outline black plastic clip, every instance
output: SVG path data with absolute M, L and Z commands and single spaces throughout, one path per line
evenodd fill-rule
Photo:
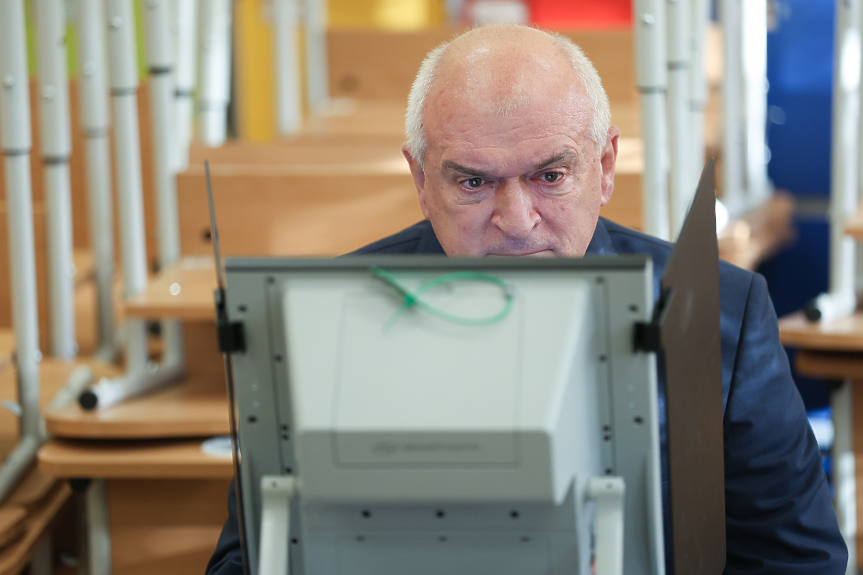
M 636 351 L 651 352 L 659 352 L 661 349 L 661 344 L 660 325 L 656 322 L 636 322 L 634 325 L 634 348 Z
M 215 292 L 215 299 L 217 323 L 217 332 L 219 348 L 222 353 L 246 352 L 246 344 L 244 330 L 244 326 L 242 322 L 230 322 L 228 319 L 224 296 L 224 290 L 218 288 Z
M 667 306 L 670 302 L 671 290 L 663 288 L 653 310 L 652 319 L 648 322 L 635 322 L 634 326 L 633 343 L 634 351 L 638 351 L 652 353 L 657 353 L 662 351 L 661 330 Z

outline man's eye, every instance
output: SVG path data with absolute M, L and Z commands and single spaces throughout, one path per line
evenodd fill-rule
M 544 183 L 554 183 L 558 181 L 562 176 L 562 174 L 558 172 L 544 172 L 541 177 Z
M 481 178 L 470 178 L 462 182 L 464 186 L 470 189 L 476 189 L 482 186 L 485 181 Z

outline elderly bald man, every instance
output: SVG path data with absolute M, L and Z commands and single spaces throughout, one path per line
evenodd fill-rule
M 653 258 L 657 282 L 671 249 L 669 244 L 599 218 L 599 209 L 611 199 L 619 130 L 611 125 L 608 101 L 595 70 L 580 50 L 567 39 L 526 27 L 500 26 L 475 29 L 432 51 L 422 64 L 409 98 L 404 152 L 415 182 L 424 221 L 354 253 L 380 253 L 512 256 L 571 256 L 646 253 Z M 776 319 L 763 278 L 721 262 L 720 279 L 726 502 L 727 574 L 824 575 L 846 573 L 847 554 L 830 501 L 820 455 L 778 339 Z M 241 574 L 234 492 L 229 497 L 230 516 L 206 573 L 213 575 Z

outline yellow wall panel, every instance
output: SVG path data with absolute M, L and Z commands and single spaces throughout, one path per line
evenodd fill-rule
M 266 142 L 275 139 L 275 97 L 272 20 L 269 11 L 269 3 L 265 0 L 237 0 L 235 4 L 235 35 L 234 66 L 238 137 L 243 140 L 255 142 Z
M 274 44 L 271 6 L 269 0 L 235 0 L 234 7 L 235 60 L 234 65 L 237 120 L 237 131 L 239 139 L 256 142 L 266 142 L 276 138 L 274 64 L 273 52 Z M 328 7 L 329 26 L 335 28 L 352 28 L 381 29 L 404 32 L 442 25 L 445 21 L 444 0 L 329 0 Z M 301 59 L 303 45 L 299 45 Z

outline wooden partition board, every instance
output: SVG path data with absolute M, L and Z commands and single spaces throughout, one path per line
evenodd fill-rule
M 387 173 L 409 174 L 407 163 L 400 149 L 400 142 L 383 145 L 374 143 L 354 144 L 340 144 L 336 142 L 307 144 L 302 140 L 294 142 L 287 141 L 271 144 L 256 144 L 233 141 L 216 148 L 208 148 L 195 143 L 190 149 L 190 172 L 201 171 L 204 160 L 208 160 L 212 171 L 221 166 L 280 166 L 300 170 L 304 173 L 313 173 L 313 170 L 348 170 L 360 173 L 365 170 L 377 170 Z
M 257 160 L 247 165 L 212 163 L 211 170 L 215 207 L 223 255 L 333 255 L 343 254 L 397 231 L 422 219 L 413 182 L 405 161 L 394 152 L 381 152 L 380 161 L 346 162 L 325 166 L 325 162 L 290 164 L 290 158 L 317 157 L 307 151 L 289 150 L 274 146 L 258 152 L 262 165 Z M 204 169 L 194 166 L 178 176 L 178 201 L 180 211 L 182 252 L 187 255 L 212 255 Z M 620 141 L 614 196 L 601 214 L 624 225 L 642 228 L 641 177 L 643 158 L 641 140 L 623 137 Z M 221 152 L 225 162 L 234 161 L 228 156 L 235 153 L 238 163 L 251 153 L 240 146 Z M 270 160 L 276 162 L 283 156 L 286 162 L 266 165 Z
M 324 141 L 329 141 L 336 145 L 362 145 L 367 142 L 372 145 L 394 141 L 399 146 L 405 139 L 405 125 L 406 99 L 390 99 L 368 100 L 349 98 L 330 100 L 322 109 L 305 117 L 302 129 L 298 135 L 283 141 L 299 143 L 310 142 L 318 145 Z M 611 122 L 618 127 L 624 137 L 640 137 L 641 130 L 640 107 L 638 100 L 610 100 Z
M 779 328 L 780 340 L 783 345 L 809 350 L 843 352 L 863 352 L 863 312 L 858 311 L 851 315 L 840 317 L 824 322 L 808 322 L 801 311 L 779 319 Z
M 204 572 L 227 516 L 227 496 L 231 479 L 203 480 L 117 480 L 109 480 L 107 486 L 112 549 L 112 575 L 119 575 L 181 575 Z
M 332 97 L 349 97 L 361 99 L 406 99 L 421 63 L 429 51 L 440 44 L 453 38 L 459 32 L 449 27 L 404 33 L 351 29 L 332 29 L 328 31 L 329 78 Z M 593 63 L 611 100 L 633 100 L 637 99 L 633 36 L 630 30 L 607 30 L 609 31 L 560 32 L 580 46 Z
M 112 566 L 112 575 L 151 575 L 156 572 L 165 575 L 185 575 L 191 573 L 203 573 L 216 544 L 220 531 L 227 518 L 227 503 L 231 474 L 212 478 L 153 478 L 143 475 L 129 478 L 109 478 L 107 484 Z M 89 477 L 87 467 L 78 469 L 83 473 L 72 477 Z M 118 450 L 116 455 L 122 459 L 126 450 Z M 45 446 L 50 451 L 52 442 Z
M 144 439 L 205 436 L 227 434 L 229 430 L 226 383 L 221 355 L 219 351 L 214 322 L 208 323 L 184 323 L 186 362 L 186 374 L 183 380 L 107 408 L 88 411 L 84 410 L 76 403 L 45 414 L 46 425 L 49 432 L 56 437 L 86 439 Z
M 337 255 L 354 249 L 399 230 L 422 219 L 410 174 L 401 165 L 385 172 L 368 169 L 365 174 L 338 168 L 275 166 L 215 166 L 212 172 L 215 208 L 223 255 Z M 202 170 L 193 168 L 177 177 L 182 251 L 184 255 L 212 255 L 212 250 L 205 178 Z

